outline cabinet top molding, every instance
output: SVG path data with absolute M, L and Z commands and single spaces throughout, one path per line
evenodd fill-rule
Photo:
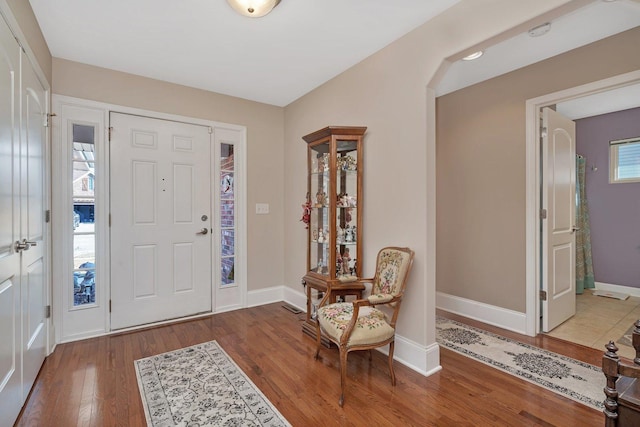
M 362 136 L 367 129 L 367 127 L 347 126 L 329 126 L 302 137 L 307 143 L 314 142 L 320 139 L 325 138 L 332 135 L 351 135 Z

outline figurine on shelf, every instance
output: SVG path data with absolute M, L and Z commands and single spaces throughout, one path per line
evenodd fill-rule
M 344 243 L 345 235 L 344 229 L 342 228 L 338 228 L 337 231 L 337 243 Z
M 318 243 L 324 243 L 325 241 L 325 237 L 324 232 L 322 229 L 318 229 L 317 234 L 317 239 L 316 239 Z
M 357 169 L 357 162 L 355 158 L 348 155 L 346 155 L 338 158 L 337 163 L 338 168 L 342 170 L 349 171 L 356 171 Z
M 346 223 L 350 223 L 352 219 L 351 210 L 352 210 L 351 208 L 347 208 L 346 210 L 345 208 L 345 221 Z
M 350 225 L 345 228 L 345 239 L 344 237 L 345 242 L 350 243 L 354 241 L 353 236 L 353 230 Z
M 349 274 L 350 272 L 350 262 L 351 260 L 350 255 L 349 248 L 345 248 L 341 256 L 342 271 L 342 274 Z
M 317 242 L 318 240 L 319 234 L 317 229 L 314 229 L 312 232 L 312 240 L 313 242 Z
M 356 198 L 352 196 L 348 196 L 347 194 L 346 200 L 347 198 L 345 206 L 352 207 L 356 207 L 357 201 L 356 203 Z
M 319 155 L 317 158 L 317 171 L 321 173 L 324 172 L 325 168 L 325 159 L 324 155 Z
M 340 253 L 339 248 L 336 248 L 336 275 L 338 276 L 342 275 L 344 270 L 344 266 L 343 259 Z
M 357 267 L 357 260 L 355 259 L 351 262 L 349 262 L 349 270 L 351 275 L 356 275 Z
M 346 193 L 341 193 L 337 195 L 337 207 L 347 207 L 348 205 L 348 201 L 347 197 L 348 197 Z
M 322 207 L 326 205 L 326 193 L 320 190 L 318 190 L 318 192 L 316 194 L 316 202 L 315 207 Z
M 354 225 L 352 228 L 352 241 L 355 242 L 357 241 L 357 227 Z

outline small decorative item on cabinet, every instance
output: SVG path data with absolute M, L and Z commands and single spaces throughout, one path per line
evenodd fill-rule
M 360 276 L 361 268 L 356 261 L 362 254 L 361 235 L 356 230 L 362 230 L 363 204 L 363 141 L 366 127 L 326 127 L 303 137 L 307 144 L 307 162 L 308 166 L 307 185 L 308 194 L 312 195 L 310 206 L 309 225 L 307 249 L 307 272 L 303 279 L 307 296 L 307 317 L 303 325 L 303 331 L 314 337 L 316 333 L 315 324 L 311 316 L 313 309 L 312 289 L 315 293 L 325 293 L 330 282 L 332 291 L 329 298 L 361 298 L 365 286 L 360 283 L 350 283 Z

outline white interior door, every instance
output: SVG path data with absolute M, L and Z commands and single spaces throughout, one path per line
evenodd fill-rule
M 110 116 L 111 136 L 110 148 L 111 206 L 111 329 L 117 329 L 212 311 L 211 288 L 211 138 L 210 127 L 111 112 Z
M 542 300 L 543 331 L 548 332 L 574 315 L 576 306 L 575 285 L 575 218 L 576 196 L 575 143 L 575 122 L 548 108 L 543 108 L 542 152 L 543 168 L 542 174 L 543 178 L 542 206 L 547 212 L 547 218 L 543 222 L 543 270 L 542 290 L 546 292 L 546 300 Z
M 19 47 L 4 21 L 0 18 L 0 181 L 1 185 L 0 196 L 0 415 L 0 426 L 11 426 L 16 418 L 22 406 L 21 364 L 20 351 L 20 311 L 19 307 L 20 289 L 20 252 L 16 251 L 14 243 L 20 239 L 20 194 L 19 135 L 17 131 L 17 110 L 19 66 Z
M 22 117 L 21 140 L 21 237 L 29 242 L 29 246 L 22 251 L 21 266 L 21 297 L 24 399 L 33 384 L 46 355 L 46 336 L 47 332 L 45 308 L 47 301 L 45 251 L 45 211 L 46 131 L 45 124 L 47 116 L 46 94 L 27 58 L 23 54 L 21 65 L 21 103 Z

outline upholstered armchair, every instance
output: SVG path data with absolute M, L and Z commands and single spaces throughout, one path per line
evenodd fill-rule
M 327 291 L 319 306 L 317 316 L 317 349 L 314 357 L 318 360 L 322 335 L 338 346 L 340 358 L 341 390 L 339 404 L 343 407 L 346 383 L 347 357 L 349 352 L 357 350 L 370 350 L 389 344 L 388 362 L 392 385 L 396 386 L 393 364 L 394 344 L 396 323 L 405 289 L 407 278 L 413 262 L 414 253 L 410 248 L 386 247 L 378 252 L 375 276 L 369 279 L 358 279 L 363 283 L 371 283 L 371 293 L 368 298 L 347 302 L 340 302 L 329 304 L 332 285 L 329 281 Z M 386 313 L 377 306 L 389 306 L 390 312 Z

